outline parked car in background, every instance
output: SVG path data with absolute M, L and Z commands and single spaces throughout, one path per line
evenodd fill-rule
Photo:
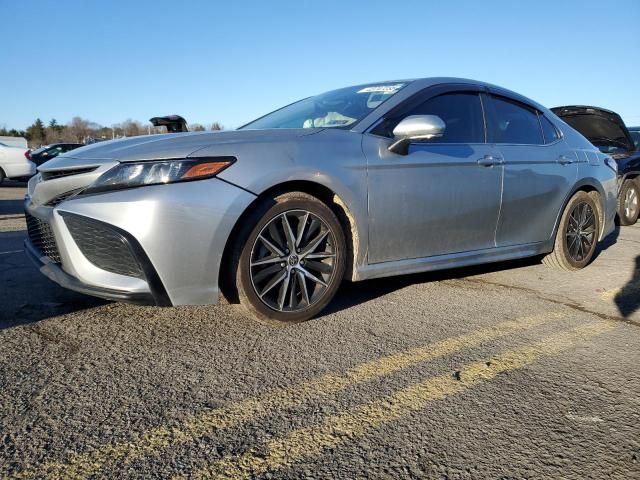
M 38 166 L 51 159 L 56 157 L 61 154 L 83 146 L 83 144 L 77 143 L 56 143 L 41 147 L 35 150 L 29 152 L 28 157 Z
M 28 151 L 25 147 L 11 146 L 0 142 L 0 184 L 5 178 L 12 179 L 26 179 L 36 173 L 36 166 L 27 156 Z
M 307 98 L 266 115 L 234 131 L 180 133 L 122 139 L 73 150 L 42 165 L 29 184 L 25 204 L 28 229 L 27 251 L 42 273 L 64 287 L 103 298 L 161 305 L 208 304 L 217 302 L 220 288 L 258 317 L 283 322 L 304 321 L 319 313 L 332 299 L 344 278 L 352 281 L 541 255 L 549 265 L 568 270 L 582 269 L 591 261 L 597 242 L 613 230 L 617 190 L 615 162 L 540 104 L 500 87 L 464 79 L 432 78 L 375 83 L 345 88 Z
M 0 136 L 0 143 L 1 143 L 7 146 L 19 147 L 21 148 L 28 149 L 28 143 L 25 137 L 4 136 Z
M 640 150 L 638 146 L 638 130 L 634 135 L 625 125 L 621 117 L 615 112 L 598 107 L 588 106 L 564 106 L 551 109 L 559 117 L 583 135 L 602 152 L 611 156 L 617 162 L 619 183 L 617 215 L 621 225 L 632 225 L 636 223 L 640 214 Z
M 628 129 L 633 139 L 636 149 L 640 149 L 640 129 L 639 125 L 634 127 L 628 127 Z
M 166 127 L 168 133 L 175 133 L 188 132 L 187 122 L 184 118 L 178 115 L 167 115 L 169 116 L 154 117 L 149 120 L 155 127 L 162 126 Z

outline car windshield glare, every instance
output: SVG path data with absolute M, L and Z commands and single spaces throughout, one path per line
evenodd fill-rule
M 50 148 L 50 146 L 48 145 L 46 145 L 32 151 L 32 154 L 39 154 L 43 152 L 44 152 Z
M 364 85 L 344 88 L 304 99 L 268 114 L 240 128 L 241 129 L 268 129 L 291 128 L 348 128 L 362 119 L 404 87 L 407 83 L 399 82 Z

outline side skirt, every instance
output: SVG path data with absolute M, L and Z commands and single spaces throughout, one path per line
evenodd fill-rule
M 360 267 L 356 270 L 355 281 L 391 276 L 440 270 L 516 259 L 534 256 L 550 252 L 553 248 L 553 240 L 543 242 L 486 249 L 474 251 L 395 261 L 372 264 Z

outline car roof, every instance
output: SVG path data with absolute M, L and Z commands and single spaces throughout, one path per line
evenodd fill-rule
M 395 108 L 413 96 L 428 88 L 443 85 L 463 85 L 467 84 L 476 87 L 485 88 L 489 93 L 493 93 L 507 97 L 525 104 L 545 114 L 553 114 L 548 108 L 518 93 L 490 83 L 471 79 L 456 77 L 426 77 L 424 78 L 419 78 L 400 80 L 389 80 L 349 86 L 345 88 L 354 88 L 370 86 L 377 84 L 402 83 L 407 84 L 388 100 L 384 102 L 377 108 L 362 119 L 353 126 L 352 131 L 364 132 L 380 119 L 379 118 Z
M 487 82 L 472 79 L 456 77 L 428 77 L 405 81 L 420 85 L 425 88 L 433 85 L 444 84 L 466 84 L 484 87 L 493 93 L 504 95 L 523 102 L 532 106 L 544 112 L 548 111 L 548 108 L 529 98 L 521 94 L 503 87 Z
M 466 84 L 479 86 L 483 86 L 490 90 L 501 92 L 510 96 L 517 97 L 541 107 L 546 110 L 546 108 L 534 101 L 523 95 L 500 86 L 486 82 L 472 79 L 457 77 L 424 77 L 422 78 L 401 79 L 391 80 L 386 80 L 375 82 L 369 82 L 348 87 L 346 88 L 354 88 L 367 86 L 375 84 L 402 83 L 410 83 L 421 88 L 425 88 L 433 85 L 446 84 Z

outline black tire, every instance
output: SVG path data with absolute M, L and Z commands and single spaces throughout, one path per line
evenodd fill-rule
M 4 172 L 0 167 L 0 183 L 1 185 L 4 181 L 6 177 L 5 178 L 5 174 Z
M 601 227 L 598 207 L 596 202 L 600 200 L 596 194 L 590 194 L 580 190 L 571 198 L 566 206 L 560 221 L 556 234 L 553 251 L 543 258 L 543 263 L 549 266 L 569 271 L 582 269 L 591 261 L 596 248 Z M 585 219 L 581 218 L 584 211 Z M 584 221 L 584 226 L 580 223 Z
M 334 297 L 344 276 L 346 256 L 345 236 L 341 224 L 332 210 L 320 200 L 308 194 L 300 192 L 289 192 L 264 201 L 257 206 L 246 220 L 244 229 L 239 233 L 236 251 L 233 257 L 231 271 L 240 304 L 257 318 L 272 323 L 284 324 L 301 322 L 311 319 L 322 311 Z M 266 244 L 262 239 L 266 237 L 283 252 L 289 244 L 282 232 L 274 232 L 281 237 L 277 243 L 270 229 L 277 228 L 283 217 L 291 227 L 290 231 L 300 237 L 300 248 L 295 252 L 286 250 L 286 258 L 266 249 Z M 306 225 L 308 247 L 326 231 L 326 236 L 314 251 L 313 259 L 304 256 L 306 251 L 303 240 Z M 267 277 L 257 280 L 267 268 L 255 264 L 265 260 L 271 262 L 268 267 L 273 272 Z M 276 280 L 285 274 L 285 278 L 267 290 L 270 280 Z M 317 259 L 328 250 L 330 258 Z M 305 276 L 302 272 L 311 273 L 315 280 Z M 282 304 L 282 298 L 287 298 L 286 306 Z M 303 233 L 298 234 L 301 224 Z M 322 270 L 312 270 L 321 266 Z
M 634 225 L 637 221 L 640 214 L 640 184 L 635 180 L 628 179 L 624 181 L 618 196 L 618 200 L 617 213 L 620 225 L 625 226 Z

